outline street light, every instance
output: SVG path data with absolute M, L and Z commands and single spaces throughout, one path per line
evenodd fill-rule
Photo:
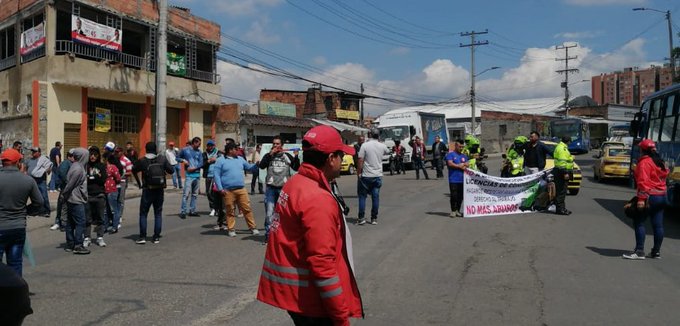
M 665 17 L 667 21 L 668 26 L 669 48 L 669 56 L 671 72 L 671 85 L 675 81 L 675 77 L 676 73 L 675 68 L 675 61 L 673 57 L 673 40 L 672 42 L 673 33 L 671 23 L 671 14 L 670 10 L 664 11 L 659 10 L 651 8 L 641 7 L 637 8 L 633 8 L 632 11 L 652 11 L 661 13 L 665 14 Z
M 479 76 L 488 71 L 498 69 L 502 67 L 495 66 L 488 68 L 477 74 L 474 73 L 474 66 L 472 66 L 471 73 L 471 89 L 470 93 L 471 97 L 471 134 L 474 135 L 475 133 L 476 124 L 475 103 L 476 99 L 475 90 L 475 77 Z

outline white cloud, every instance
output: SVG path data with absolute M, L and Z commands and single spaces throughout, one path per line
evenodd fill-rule
M 314 58 L 313 57 L 312 62 L 317 66 L 322 66 L 326 64 L 327 62 L 326 58 L 322 56 L 318 56 Z
M 266 16 L 264 16 L 259 19 L 252 22 L 250 29 L 244 34 L 245 40 L 258 44 L 263 45 L 277 43 L 280 41 L 281 37 L 271 32 L 270 33 L 271 28 L 269 28 L 269 18 Z
M 225 13 L 232 16 L 251 15 L 256 13 L 264 7 L 272 7 L 277 5 L 283 2 L 283 0 L 222 0 L 218 1 L 215 1 L 208 5 L 216 11 Z
M 571 5 L 582 6 L 593 6 L 614 5 L 641 5 L 649 2 L 646 0 L 564 0 L 564 2 Z
M 567 32 L 559 33 L 554 35 L 554 38 L 558 38 L 571 40 L 580 39 L 586 39 L 598 37 L 604 34 L 602 31 L 586 31 L 582 32 Z

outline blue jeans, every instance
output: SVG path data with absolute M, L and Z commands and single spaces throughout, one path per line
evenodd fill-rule
M 277 202 L 281 192 L 282 188 L 278 187 L 267 186 L 265 192 L 265 197 L 264 201 L 265 205 L 265 221 L 264 225 L 265 229 L 265 241 L 268 241 L 269 233 L 275 206 Z
M 61 182 L 61 181 L 58 174 L 53 172 L 51 175 L 51 177 L 49 185 L 49 190 L 52 191 L 56 190 L 56 188 L 60 186 Z M 58 167 L 59 166 L 54 166 L 52 171 L 56 171 Z
M 664 236 L 663 222 L 664 210 L 667 204 L 666 197 L 664 194 L 659 196 L 649 196 L 648 201 L 649 206 L 648 213 L 653 227 L 654 241 L 654 245 L 651 252 L 659 252 Z M 635 235 L 636 243 L 635 251 L 643 252 L 644 248 L 646 233 L 645 226 L 645 222 L 647 218 L 647 214 L 636 218 L 634 220 Z
M 0 262 L 1 262 L 3 254 L 6 256 L 6 265 L 11 268 L 20 276 L 22 276 L 23 250 L 26 237 L 26 228 L 19 228 L 21 229 L 0 230 Z
M 162 213 L 164 198 L 164 189 L 143 189 L 141 198 L 139 218 L 140 238 L 145 238 L 147 234 L 147 219 L 149 211 L 152 205 L 154 210 L 154 232 L 153 237 L 158 238 L 160 237 L 162 226 Z
M 196 212 L 196 202 L 199 189 L 200 185 L 200 176 L 195 177 L 191 177 L 187 176 L 185 181 L 185 185 L 182 198 L 181 207 L 180 213 L 187 213 L 187 201 L 191 200 L 189 206 L 189 212 L 194 213 Z
M 177 164 L 173 166 L 174 172 L 172 175 L 172 179 L 173 185 L 175 188 L 180 187 L 178 188 L 182 188 L 182 182 L 180 172 L 181 169 L 180 164 Z
M 42 214 L 49 214 L 51 210 L 50 209 L 50 204 L 48 194 L 47 184 L 45 179 L 38 179 L 34 178 L 37 184 L 42 197 L 44 202 L 43 205 L 43 210 Z
M 79 204 L 67 203 L 67 213 L 68 211 L 67 223 L 64 225 L 67 245 L 66 243 L 67 248 L 72 248 L 84 245 L 83 244 L 86 217 L 85 208 L 85 204 Z
M 380 189 L 382 185 L 382 177 L 360 177 L 358 181 L 358 194 L 359 206 L 358 219 L 364 219 L 365 214 L 366 200 L 369 192 L 371 196 L 372 205 L 371 212 L 371 219 L 377 219 L 378 215 L 379 207 L 379 195 Z
M 419 173 L 420 170 L 422 170 L 424 175 L 426 179 L 429 179 L 429 177 L 426 170 L 425 169 L 423 160 L 419 157 L 413 157 L 413 164 L 416 175 L 417 180 L 418 179 L 420 178 Z
M 111 226 L 113 229 L 117 229 L 120 222 L 120 209 L 118 200 L 119 192 L 117 191 L 112 193 L 107 194 L 107 198 L 109 210 L 112 216 L 107 216 L 105 219 L 105 226 Z M 110 219 L 113 222 L 109 225 L 108 223 Z

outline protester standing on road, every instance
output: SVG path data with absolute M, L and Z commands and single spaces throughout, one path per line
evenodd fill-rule
M 243 157 L 239 156 L 236 143 L 228 143 L 225 147 L 225 156 L 218 159 L 215 168 L 214 180 L 219 191 L 222 195 L 227 217 L 228 237 L 236 237 L 235 226 L 235 207 L 236 205 L 244 216 L 249 229 L 253 235 L 259 235 L 251 207 L 248 192 L 245 188 L 244 171 L 252 171 L 258 168 L 257 165 L 248 163 Z
M 77 254 L 89 254 L 90 250 L 83 246 L 86 217 L 85 209 L 88 201 L 87 179 L 86 166 L 89 159 L 89 153 L 87 149 L 83 148 L 74 148 L 69 151 L 72 155 L 74 160 L 67 174 L 67 183 L 60 193 L 60 200 L 66 201 L 68 214 L 65 226 L 66 246 L 63 250 Z
M 535 174 L 541 171 L 545 168 L 546 160 L 547 155 L 551 155 L 548 148 L 540 140 L 540 134 L 536 131 L 531 131 L 529 138 L 529 143 L 525 150 L 524 157 L 524 173 L 527 175 Z
M 419 136 L 415 136 L 415 139 L 409 142 L 409 144 L 412 148 L 412 163 L 415 170 L 416 176 L 417 181 L 420 177 L 419 171 L 422 170 L 425 178 L 429 180 L 429 177 L 425 169 L 424 164 L 426 151 L 425 146 Z
M 341 201 L 332 192 L 329 182 L 339 177 L 344 154 L 354 155 L 354 149 L 342 143 L 339 133 L 330 126 L 317 126 L 308 131 L 303 139 L 304 161 L 297 174 L 283 187 L 272 225 L 271 232 L 260 279 L 257 297 L 260 301 L 287 311 L 296 325 L 349 325 L 349 318 L 363 318 L 362 302 L 355 276 L 350 232 L 345 221 Z
M 121 167 L 120 162 L 117 157 L 111 153 L 106 158 L 107 162 L 106 167 L 107 177 L 105 184 L 107 215 L 104 221 L 105 232 L 116 233 L 118 224 L 120 220 L 118 200 L 118 189 L 121 179 L 121 173 L 120 175 Z
M 362 145 L 358 154 L 359 160 L 357 165 L 358 187 L 357 191 L 359 204 L 357 225 L 363 225 L 366 223 L 365 214 L 366 201 L 368 194 L 370 194 L 372 203 L 370 224 L 377 225 L 379 209 L 379 195 L 382 184 L 383 169 L 382 160 L 383 155 L 389 154 L 390 152 L 386 145 L 378 141 L 379 135 L 379 131 L 375 129 L 370 132 L 371 139 Z
M 94 223 L 97 237 L 96 244 L 101 247 L 106 247 L 103 236 L 106 230 L 105 227 L 104 213 L 106 209 L 106 198 L 105 185 L 107 177 L 107 170 L 106 165 L 101 162 L 101 156 L 99 148 L 92 145 L 89 149 L 89 160 L 87 166 L 87 179 L 88 201 L 86 208 L 86 224 L 85 237 L 83 245 L 87 248 L 91 242 L 91 228 Z
M 148 142 L 145 146 L 146 155 L 133 165 L 132 172 L 136 176 L 140 171 L 142 174 L 142 194 L 139 211 L 139 237 L 135 243 L 142 245 L 146 243 L 147 229 L 147 219 L 150 208 L 153 206 L 154 212 L 154 231 L 152 241 L 155 245 L 160 242 L 162 227 L 162 214 L 164 199 L 164 193 L 166 186 L 166 175 L 174 172 L 173 168 L 164 156 L 157 156 L 157 146 L 155 142 Z
M 443 162 L 448 152 L 448 146 L 441 141 L 441 138 L 438 134 L 435 138 L 435 142 L 432 144 L 433 162 L 432 162 L 436 169 L 436 178 L 443 178 Z
M 118 186 L 118 207 L 120 219 L 118 222 L 118 225 L 114 225 L 115 229 L 120 229 L 121 225 L 123 222 L 123 216 L 125 216 L 125 196 L 128 187 L 132 181 L 131 176 L 132 178 L 132 161 L 123 154 L 123 147 L 117 147 L 114 151 L 115 155 L 119 159 L 124 171 L 120 175 L 120 183 Z
M 356 166 L 357 166 L 359 159 L 358 154 L 362 145 L 363 145 L 365 141 L 365 137 L 362 135 L 361 134 L 358 138 L 358 142 L 353 146 L 355 151 L 355 153 L 353 156 L 353 161 L 355 165 Z
M 134 164 L 138 159 L 138 153 L 134 147 L 133 143 L 130 141 L 129 140 L 126 144 L 125 156 Z
M 556 147 L 552 156 L 553 156 L 555 163 L 553 173 L 555 182 L 556 192 L 555 204 L 556 208 L 556 214 L 561 215 L 570 215 L 572 212 L 566 209 L 565 201 L 567 193 L 568 182 L 573 176 L 573 170 L 574 160 L 568 149 L 567 143 L 572 139 L 568 136 L 563 136 L 560 143 Z
M 259 168 L 266 169 L 266 176 L 265 180 L 266 184 L 265 203 L 265 239 L 263 243 L 266 244 L 268 240 L 268 237 L 275 205 L 279 198 L 280 194 L 282 188 L 291 176 L 291 169 L 297 171 L 300 165 L 298 151 L 294 152 L 294 156 L 284 151 L 282 139 L 278 136 L 274 136 L 272 143 L 272 150 L 264 156 L 259 163 Z
M 183 193 L 179 217 L 184 220 L 188 212 L 188 216 L 200 216 L 196 211 L 196 203 L 200 185 L 200 170 L 203 166 L 204 163 L 202 154 L 200 150 L 201 142 L 201 137 L 194 137 L 191 141 L 191 145 L 182 149 L 179 156 L 184 164 L 185 168 L 185 187 Z
M 666 179 L 670 171 L 656 150 L 655 143 L 649 139 L 644 139 L 639 145 L 641 157 L 638 161 L 635 171 L 635 180 L 637 188 L 637 206 L 638 210 L 644 212 L 634 218 L 635 235 L 636 243 L 635 249 L 632 253 L 622 255 L 626 259 L 645 259 L 644 247 L 646 234 L 645 222 L 649 216 L 653 225 L 654 243 L 649 258 L 661 258 L 660 251 L 664 236 L 664 230 L 663 226 L 664 212 L 667 205 L 666 192 L 667 194 Z
M 26 236 L 27 201 L 30 197 L 32 209 L 40 209 L 43 204 L 43 197 L 35 181 L 19 171 L 18 164 L 22 157 L 20 153 L 12 149 L 8 149 L 0 154 L 0 158 L 3 167 L 0 171 L 0 203 L 0 265 L 4 255 L 6 265 L 12 268 L 18 276 L 22 276 L 23 264 L 23 250 Z
M 203 165 L 203 177 L 205 180 L 205 184 L 206 196 L 209 202 L 209 207 L 211 210 L 209 216 L 215 216 L 216 211 L 215 209 L 213 192 L 211 191 L 211 187 L 213 180 L 213 175 L 210 168 L 216 161 L 218 157 L 218 151 L 215 145 L 214 140 L 210 139 L 206 142 L 206 151 L 202 153 Z
M 394 143 L 394 147 L 393 145 L 392 151 L 396 156 L 396 169 L 397 174 L 404 174 L 406 173 L 404 164 L 405 148 L 401 145 L 401 141 L 399 140 L 395 140 Z
M 35 180 L 43 197 L 43 208 L 39 215 L 46 217 L 50 217 L 50 211 L 51 211 L 48 194 L 47 179 L 47 175 L 51 173 L 52 169 L 52 164 L 47 156 L 42 155 L 40 147 L 31 147 L 32 157 L 27 161 L 26 168 L 27 174 Z
M 463 185 L 464 179 L 464 171 L 469 165 L 468 158 L 462 151 L 464 145 L 463 141 L 459 139 L 454 144 L 454 151 L 447 154 L 445 158 L 447 162 L 449 179 L 451 218 L 460 217 L 464 217 L 460 210 L 461 210 L 463 199 L 463 193 L 464 189 Z
M 262 184 L 259 180 L 259 169 L 256 169 L 252 174 L 251 185 L 251 189 L 250 194 L 254 196 L 256 183 L 260 194 L 264 193 Z M 257 144 L 249 160 L 249 163 L 259 165 L 261 160 L 261 156 L 260 152 L 262 147 L 261 144 Z M 279 136 L 274 136 L 277 137 Z
M 62 147 L 61 142 L 57 141 L 54 148 L 51 149 L 49 156 L 49 158 L 52 164 L 52 170 L 56 172 L 58 168 L 62 161 L 62 156 L 61 151 Z M 49 192 L 56 192 L 60 187 L 61 183 L 59 177 L 61 176 L 57 173 L 52 173 L 49 185 Z
M 175 143 L 171 141 L 168 143 L 168 147 L 165 151 L 165 155 L 167 160 L 173 167 L 174 172 L 172 175 L 173 188 L 178 189 L 176 188 L 182 189 L 182 182 L 180 172 L 181 166 L 177 160 L 179 153 L 178 149 L 175 147 Z
M 50 226 L 50 230 L 63 230 L 65 225 L 67 222 L 68 206 L 66 202 L 64 197 L 59 196 L 57 202 L 57 207 L 56 211 L 55 222 L 51 228 Z M 73 161 L 73 155 L 71 149 L 66 155 L 66 160 L 62 161 L 59 167 L 55 173 L 59 175 L 59 183 L 60 181 L 59 189 L 64 189 L 67 183 L 67 175 Z

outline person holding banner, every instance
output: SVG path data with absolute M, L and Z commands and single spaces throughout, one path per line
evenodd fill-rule
M 463 215 L 460 211 L 464 193 L 464 189 L 463 185 L 464 179 L 464 171 L 469 165 L 468 158 L 462 151 L 464 145 L 462 140 L 459 139 L 454 142 L 454 152 L 449 152 L 446 156 L 446 160 L 448 168 L 449 177 L 450 199 L 451 212 L 450 215 L 451 218 L 459 217 L 463 217 Z
M 573 176 L 573 170 L 574 160 L 568 149 L 567 144 L 572 139 L 568 136 L 563 136 L 560 143 L 556 147 L 553 154 L 555 165 L 553 171 L 556 189 L 556 196 L 555 200 L 556 210 L 556 214 L 561 215 L 570 215 L 572 212 L 566 209 L 565 202 L 567 191 L 568 182 Z

